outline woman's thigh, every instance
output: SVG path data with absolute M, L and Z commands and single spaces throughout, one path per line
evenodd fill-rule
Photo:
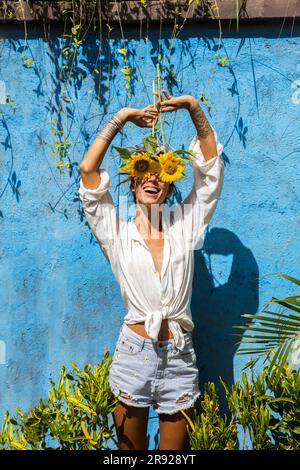
M 149 407 L 135 407 L 119 402 L 118 402 L 114 411 L 114 422 L 117 434 L 119 450 L 147 450 L 147 428 L 149 411 Z
M 161 413 L 159 415 L 159 419 L 160 441 L 159 450 L 190 450 L 189 439 L 187 429 L 188 423 L 186 419 L 183 414 L 179 411 L 178 413 L 170 415 Z M 192 407 L 184 411 L 193 422 L 195 410 L 195 407 Z

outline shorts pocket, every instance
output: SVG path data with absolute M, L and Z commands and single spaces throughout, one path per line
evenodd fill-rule
M 196 355 L 194 349 L 186 349 L 188 350 L 179 351 L 179 356 L 183 358 L 189 358 L 196 359 Z
M 116 350 L 119 353 L 130 355 L 135 355 L 139 353 L 142 349 L 143 347 L 143 343 L 130 337 L 128 337 L 124 335 L 122 335 L 117 345 Z
M 186 345 L 182 351 L 180 350 L 175 351 L 174 353 L 174 357 L 184 364 L 186 365 L 193 364 L 196 362 L 196 354 L 193 346 L 187 345 Z

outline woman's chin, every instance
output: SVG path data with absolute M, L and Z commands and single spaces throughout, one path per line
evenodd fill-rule
M 139 204 L 150 205 L 160 204 L 161 203 L 160 199 L 162 198 L 156 197 L 147 196 L 139 200 Z

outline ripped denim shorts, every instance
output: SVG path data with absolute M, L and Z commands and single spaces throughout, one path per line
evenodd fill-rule
M 200 394 L 198 379 L 199 374 L 196 361 L 191 332 L 184 333 L 185 345 L 182 351 L 175 347 L 173 338 L 156 342 L 151 339 L 145 338 L 132 330 L 123 322 L 109 371 L 109 382 L 112 392 L 120 401 L 128 405 L 139 407 L 147 407 L 152 405 L 154 410 L 158 413 L 173 414 L 180 410 L 192 407 Z

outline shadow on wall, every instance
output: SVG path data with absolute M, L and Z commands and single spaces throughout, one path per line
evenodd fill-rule
M 259 306 L 258 283 L 259 270 L 253 252 L 243 245 L 239 238 L 229 230 L 220 228 L 214 228 L 206 234 L 203 250 L 195 250 L 195 266 L 191 307 L 192 315 L 195 326 L 193 333 L 194 346 L 197 357 L 197 364 L 199 371 L 199 380 L 200 390 L 202 390 L 206 381 L 214 381 L 220 395 L 220 405 L 221 411 L 226 413 L 227 409 L 222 387 L 219 380 L 220 375 L 229 386 L 234 382 L 233 369 L 233 361 L 238 345 L 239 337 L 232 335 L 239 332 L 232 325 L 243 325 L 247 321 L 239 315 L 246 313 L 255 314 Z M 232 263 L 229 276 L 225 283 L 215 286 L 213 272 L 204 257 L 204 252 L 208 258 L 212 255 L 232 256 Z

